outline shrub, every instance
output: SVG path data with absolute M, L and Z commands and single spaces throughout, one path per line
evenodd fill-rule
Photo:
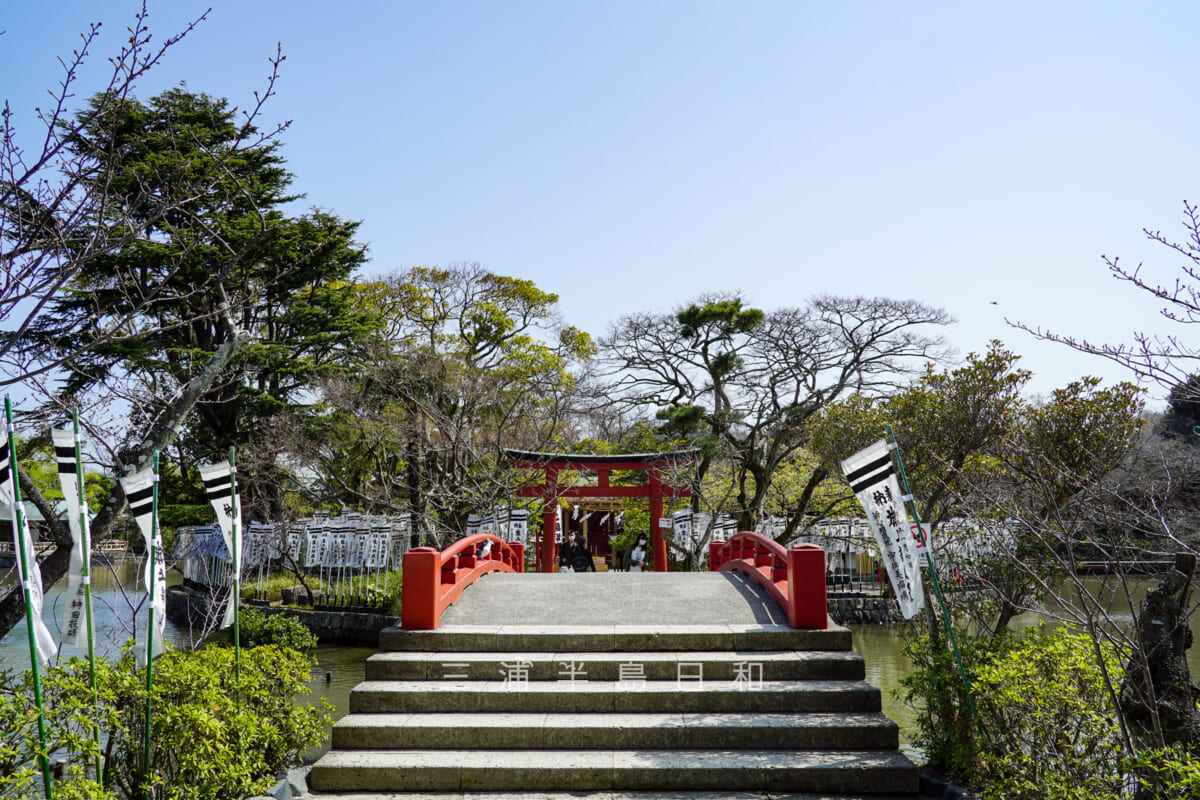
M 298 701 L 308 691 L 311 663 L 301 652 L 284 648 L 265 646 L 242 652 L 240 669 L 236 669 L 233 649 L 209 647 L 193 653 L 168 651 L 155 661 L 152 691 L 151 753 L 148 786 L 143 763 L 146 699 L 145 670 L 138 667 L 132 650 L 127 650 L 117 663 L 96 662 L 100 701 L 98 712 L 91 702 L 87 663 L 79 658 L 46 670 L 43 683 L 49 749 L 67 756 L 72 772 L 56 789 L 56 796 L 110 800 L 115 797 L 142 798 L 148 789 L 159 800 L 191 800 L 196 797 L 229 800 L 262 793 L 274 783 L 276 774 L 294 762 L 304 749 L 320 742 L 331 716 L 326 701 L 315 707 Z M 0 725 L 5 763 L 0 768 L 0 797 L 21 797 L 40 790 L 41 777 L 34 769 L 38 743 L 29 678 L 0 686 Z M 106 767 L 103 790 L 85 779 L 86 767 L 93 752 L 92 725 L 98 719 L 105 742 Z
M 1006 651 L 996 655 L 978 669 L 974 684 L 986 739 L 984 754 L 990 795 L 1018 800 L 1120 798 L 1123 785 L 1120 766 L 1123 748 L 1116 711 L 1092 639 L 1065 626 L 1030 629 Z M 1109 677 L 1119 686 L 1123 672 L 1120 655 L 1111 647 L 1102 645 L 1101 652 Z
M 994 639 L 959 637 L 959 644 L 971 682 L 977 717 L 973 720 L 955 660 L 946 648 L 932 649 L 927 636 L 914 639 L 904 649 L 916 668 L 903 682 L 906 702 L 917 711 L 918 732 L 915 743 L 925 749 L 930 764 L 945 771 L 951 778 L 981 791 L 983 797 L 1011 800 L 1097 800 L 1122 796 L 1121 759 L 1124 753 L 1116 712 L 1092 639 L 1065 626 L 1034 628 L 1019 636 L 1006 631 Z M 1110 646 L 1101 649 L 1110 679 L 1118 685 L 1122 675 L 1121 656 Z
M 299 650 L 311 649 L 317 645 L 319 639 L 302 623 L 294 618 L 281 615 L 266 615 L 251 608 L 243 608 L 239 613 L 239 629 L 241 644 L 251 648 L 266 645 L 274 645 Z
M 901 680 L 903 701 L 915 711 L 917 728 L 914 743 L 925 752 L 928 763 L 959 783 L 975 785 L 981 768 L 977 730 L 973 723 L 970 706 L 956 661 L 946 641 L 935 648 L 928 636 L 920 636 L 906 642 L 902 652 L 914 667 L 910 674 Z M 968 666 L 987 658 L 991 649 L 1005 646 L 1005 640 L 996 641 L 959 634 L 957 640 L 964 662 Z
M 1130 773 L 1137 776 L 1139 791 L 1138 797 L 1148 797 L 1168 799 L 1200 797 L 1200 757 L 1177 745 L 1160 749 L 1143 751 L 1133 758 L 1127 759 L 1123 766 Z

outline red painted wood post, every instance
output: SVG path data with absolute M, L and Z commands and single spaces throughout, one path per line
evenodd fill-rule
M 553 502 L 543 515 L 543 534 L 542 550 L 540 555 L 538 568 L 540 572 L 553 572 L 557 571 L 555 563 L 555 542 L 557 526 L 557 502 Z
M 663 514 L 663 488 L 660 474 L 657 469 L 651 468 L 648 472 L 649 480 L 651 543 L 655 572 L 667 572 L 667 549 L 660 525 L 660 520 Z
M 709 546 L 709 567 L 710 571 L 719 571 L 723 564 L 723 560 L 721 554 L 721 549 L 725 546 L 725 542 L 710 541 Z
M 438 594 L 441 585 L 440 564 L 440 552 L 431 547 L 419 547 L 407 552 L 403 559 L 402 609 L 402 628 L 413 630 L 432 630 L 437 628 L 440 620 L 438 605 Z
M 514 562 L 513 567 L 516 572 L 523 573 L 525 570 L 525 544 L 520 542 L 513 542 L 508 545 L 514 553 Z
M 828 627 L 828 612 L 827 608 L 825 552 L 814 544 L 799 544 L 787 550 L 788 588 L 788 603 L 787 614 L 791 627 L 801 629 L 824 629 Z

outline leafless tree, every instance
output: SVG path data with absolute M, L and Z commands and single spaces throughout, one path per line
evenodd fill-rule
M 1168 390 L 1181 385 L 1197 386 L 1188 382 L 1189 377 L 1200 372 L 1200 349 L 1190 343 L 1186 332 L 1160 334 L 1142 331 L 1132 332 L 1133 343 L 1112 344 L 1095 342 L 1009 319 L 1009 323 L 1042 339 L 1060 343 L 1082 352 L 1103 357 L 1128 369 L 1140 378 L 1155 382 Z M 1184 200 L 1182 225 L 1186 236 L 1178 241 L 1156 229 L 1142 228 L 1148 240 L 1164 247 L 1173 255 L 1184 259 L 1174 280 L 1163 282 L 1148 276 L 1142 262 L 1132 269 L 1124 265 L 1119 257 L 1101 256 L 1111 276 L 1150 295 L 1164 304 L 1160 311 L 1163 318 L 1173 325 L 1185 326 L 1200 323 L 1200 208 Z
M 609 381 L 604 401 L 620 409 L 656 413 L 671 434 L 687 436 L 700 447 L 699 480 L 718 459 L 730 459 L 734 465 L 732 501 L 725 510 L 738 514 L 741 529 L 753 529 L 764 514 L 779 468 L 797 458 L 808 441 L 807 422 L 824 408 L 851 393 L 878 393 L 895 387 L 928 361 L 945 356 L 944 343 L 935 330 L 953 321 L 945 312 L 915 301 L 880 298 L 820 296 L 801 306 L 766 313 L 746 307 L 737 294 L 707 295 L 671 314 L 638 313 L 620 319 L 601 342 L 599 370 Z M 803 500 L 790 507 L 784 541 L 803 527 L 815 489 L 828 476 L 824 467 L 817 465 L 797 494 Z

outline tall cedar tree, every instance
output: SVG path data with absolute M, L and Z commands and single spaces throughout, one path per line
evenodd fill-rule
M 250 338 L 222 374 L 201 396 L 182 442 L 185 460 L 219 456 L 231 445 L 252 442 L 261 420 L 300 400 L 317 372 L 339 362 L 374 326 L 372 317 L 353 302 L 353 272 L 365 261 L 365 248 L 353 240 L 358 225 L 317 209 L 298 217 L 285 214 L 285 206 L 299 196 L 287 193 L 292 180 L 274 139 L 247 148 L 256 131 L 237 122 L 237 112 L 224 101 L 176 87 L 146 102 L 95 97 L 78 118 L 87 122 L 69 142 L 74 152 L 117 163 L 104 174 L 105 185 L 88 187 L 107 199 L 106 225 L 145 231 L 125 247 L 91 262 L 55 301 L 30 334 L 29 343 L 50 353 L 83 347 L 81 355 L 68 364 L 63 397 L 130 384 L 169 396 L 187 383 L 211 354 L 241 331 Z M 174 196 L 176 187 L 199 184 L 202 175 L 210 190 L 164 212 L 155 205 L 159 196 Z M 102 336 L 117 321 L 123 321 L 123 337 Z M 153 415 L 154 403 L 133 411 Z M 213 312 L 227 307 L 228 317 Z

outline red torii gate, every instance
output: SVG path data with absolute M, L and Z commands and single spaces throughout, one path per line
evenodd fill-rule
M 687 498 L 691 497 L 689 489 L 663 484 L 662 469 L 693 466 L 697 459 L 697 450 L 656 453 L 609 455 L 559 454 L 512 450 L 505 450 L 505 454 L 513 468 L 544 469 L 545 479 L 542 485 L 522 487 L 515 496 L 524 498 L 539 497 L 544 501 L 542 542 L 538 552 L 538 572 L 555 571 L 554 546 L 559 498 L 648 498 L 650 502 L 651 539 L 655 571 L 666 571 L 667 561 L 666 544 L 661 535 L 659 521 L 663 515 L 663 498 Z M 641 486 L 610 486 L 610 475 L 613 470 L 645 470 L 648 474 L 648 484 Z M 597 474 L 597 485 L 559 485 L 558 476 L 562 470 Z

